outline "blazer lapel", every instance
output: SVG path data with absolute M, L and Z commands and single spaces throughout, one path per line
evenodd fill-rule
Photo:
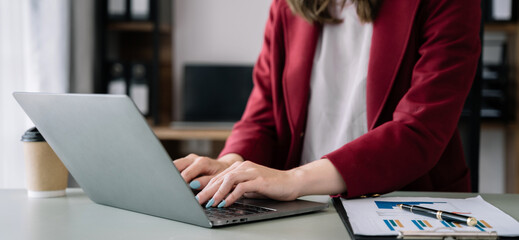
M 389 1 L 382 1 L 380 8 L 379 14 L 373 24 L 373 31 L 368 68 L 367 81 L 367 112 L 368 126 L 370 130 L 374 128 L 384 105 L 388 97 L 404 55 L 410 36 L 413 25 L 415 15 L 418 9 L 419 1 L 399 0 L 391 0 Z
M 285 67 L 283 75 L 283 82 L 284 100 L 287 106 L 288 120 L 292 134 L 296 134 L 298 131 L 302 131 L 306 116 L 309 98 L 310 78 L 312 70 L 314 55 L 321 27 L 317 24 L 310 24 L 301 18 L 294 15 L 287 6 L 283 15 L 284 29 L 285 63 Z

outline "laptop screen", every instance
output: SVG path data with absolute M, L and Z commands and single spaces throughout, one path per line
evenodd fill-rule
M 253 85 L 252 80 L 252 74 L 253 66 L 245 65 L 197 65 L 191 64 L 185 66 L 184 73 L 184 84 L 182 102 L 182 121 L 197 122 L 235 122 L 239 120 L 244 110 Z

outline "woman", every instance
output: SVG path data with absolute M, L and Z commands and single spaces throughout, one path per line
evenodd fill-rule
M 281 200 L 292 200 L 300 196 L 312 194 L 338 194 L 350 198 L 399 190 L 432 191 L 469 191 L 469 173 L 463 156 L 461 143 L 456 127 L 465 100 L 471 86 L 480 52 L 479 32 L 480 14 L 479 1 L 467 0 L 393 0 L 389 1 L 357 0 L 343 4 L 332 0 L 273 0 L 266 28 L 264 44 L 253 73 L 254 87 L 242 118 L 235 126 L 219 158 L 215 160 L 193 154 L 173 162 L 193 189 L 203 189 L 196 197 L 208 207 L 227 207 L 241 197 L 266 197 Z

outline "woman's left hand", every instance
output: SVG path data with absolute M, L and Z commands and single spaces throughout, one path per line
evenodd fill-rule
M 277 200 L 289 201 L 297 198 L 299 194 L 295 191 L 297 184 L 294 174 L 290 171 L 283 171 L 274 169 L 259 165 L 249 161 L 237 162 L 211 179 L 207 186 L 197 195 L 200 203 L 206 203 L 206 207 L 227 207 L 243 196 L 251 198 L 260 198 L 265 197 Z

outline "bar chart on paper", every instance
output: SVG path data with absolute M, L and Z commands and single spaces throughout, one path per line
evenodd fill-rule
M 460 232 L 496 232 L 502 236 L 519 236 L 519 224 L 517 221 L 485 201 L 480 196 L 475 198 L 459 199 L 419 198 L 381 198 L 373 199 L 341 200 L 348 216 L 350 224 L 353 230 L 356 235 L 397 235 L 402 231 L 441 231 L 446 230 Z M 398 204 L 416 205 L 428 208 L 451 212 L 464 215 L 475 217 L 478 221 L 477 225 L 472 227 L 462 223 L 443 221 L 430 217 L 419 215 L 404 211 L 397 207 Z
M 492 231 L 492 227 L 484 220 L 479 221 L 475 227 L 465 226 L 467 225 L 454 222 L 440 221 L 436 219 L 429 218 L 414 214 L 400 211 L 397 207 L 398 204 L 416 205 L 455 213 L 465 215 L 471 216 L 473 212 L 463 210 L 447 202 L 415 201 L 375 201 L 378 210 L 377 214 L 385 219 L 382 220 L 390 231 L 396 231 L 405 229 L 416 228 L 413 230 L 428 231 L 432 231 L 438 228 L 446 227 L 447 228 L 452 228 L 456 230 L 467 231 L 474 231 L 476 227 L 477 231 L 485 231 L 489 230 Z M 385 218 L 390 216 L 395 216 L 395 219 Z M 409 226 L 405 227 L 402 222 L 404 222 Z

